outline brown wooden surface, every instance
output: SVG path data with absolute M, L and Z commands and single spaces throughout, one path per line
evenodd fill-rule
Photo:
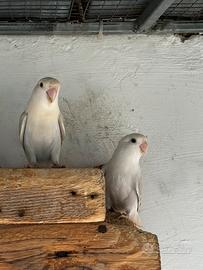
M 130 223 L 125 220 L 116 218 L 112 215 L 107 217 L 107 222 L 99 223 L 81 224 L 35 225 L 0 225 L 0 262 L 6 265 L 4 270 L 16 269 L 25 270 L 64 270 L 68 269 L 77 270 L 112 270 L 116 269 L 121 270 L 160 270 L 160 262 L 158 242 L 156 235 L 138 230 Z
M 20 269 L 12 264 L 0 262 L 0 270 L 20 270 Z
M 92 222 L 103 221 L 105 218 L 104 182 L 102 172 L 97 169 L 0 169 L 0 224 L 16 224 L 45 223 L 61 223 Z

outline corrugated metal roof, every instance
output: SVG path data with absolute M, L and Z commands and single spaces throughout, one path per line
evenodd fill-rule
M 44 0 L 33 0 L 29 1 L 23 0 L 12 0 L 8 1 L 4 0 L 0 0 L 0 20 L 12 20 L 10 21 L 17 20 L 50 20 L 54 21 L 61 20 L 67 20 L 71 11 L 71 0 L 48 0 L 50 1 Z
M 135 20 L 143 11 L 150 2 L 150 0 L 78 0 L 29 0 L 0 0 L 0 20 L 14 21 L 17 20 L 36 20 L 41 21 L 45 20 L 56 21 L 92 21 L 107 20 L 122 21 Z M 203 19 L 203 0 L 176 0 L 165 12 L 162 16 L 162 18 L 191 19 Z
M 177 0 L 169 7 L 163 15 L 162 17 L 165 18 L 172 18 L 177 20 L 190 19 L 194 19 L 196 20 L 203 19 L 203 0 Z
M 29 27 L 33 28 L 33 23 L 44 24 L 39 28 L 43 29 L 47 27 L 47 31 L 51 31 L 48 29 L 63 29 L 67 30 L 66 26 L 59 27 L 53 24 L 64 22 L 68 22 L 76 24 L 79 23 L 78 30 L 83 29 L 93 29 L 97 29 L 96 23 L 100 25 L 102 20 L 108 29 L 119 31 L 120 26 L 124 31 L 129 28 L 133 31 L 139 31 L 139 29 L 149 30 L 158 23 L 165 27 L 165 22 L 170 22 L 169 26 L 171 27 L 171 22 L 190 22 L 189 29 L 187 24 L 178 26 L 179 30 L 183 27 L 185 32 L 186 30 L 193 31 L 193 29 L 200 32 L 203 31 L 203 0 L 175 0 L 173 3 L 173 0 L 28 0 L 0 0 L 0 29 L 9 29 L 9 22 L 13 29 L 17 29 L 14 23 L 22 23 L 22 29 L 27 29 L 25 23 L 32 23 Z M 191 28 L 191 22 L 198 23 Z M 75 29 L 75 26 L 69 26 L 70 29 Z M 81 23 L 86 23 L 86 25 L 81 27 Z M 141 27 L 140 24 L 145 24 L 145 27 Z M 47 25 L 52 22 L 51 26 Z M 171 29 L 175 30 L 176 26 Z M 38 29 L 35 27 L 32 29 Z
M 140 1 L 134 0 L 105 0 L 101 1 L 97 0 L 92 0 L 94 1 L 91 1 L 86 11 L 85 16 L 86 20 L 116 20 L 130 20 L 135 19 L 141 14 L 149 0 L 145 0 Z

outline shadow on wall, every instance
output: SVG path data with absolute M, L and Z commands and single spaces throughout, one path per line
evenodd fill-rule
M 76 101 L 69 101 L 68 98 L 64 97 L 60 99 L 60 107 L 65 120 L 65 124 L 67 133 L 62 152 L 62 159 L 64 163 L 74 167 L 90 167 L 104 163 L 108 161 L 121 137 L 131 132 L 138 131 L 135 127 L 135 123 L 130 123 L 129 118 L 129 112 L 133 113 L 134 111 L 122 105 L 122 110 L 120 104 L 120 99 L 114 99 L 103 91 L 98 92 L 94 92 L 89 89 L 85 91 L 84 95 L 80 96 Z
M 59 100 L 60 109 L 64 117 L 66 129 L 66 137 L 63 143 L 61 155 L 61 163 L 69 167 L 93 167 L 104 163 L 109 160 L 117 144 L 121 137 L 131 132 L 137 131 L 134 121 L 132 116 L 135 112 L 134 108 L 128 108 L 128 106 L 122 103 L 122 97 L 118 97 L 114 98 L 103 91 L 94 91 L 86 88 L 83 95 L 79 96 L 76 100 L 70 100 L 62 91 L 63 96 Z M 4 141 L 1 145 L 0 158 L 0 167 L 22 167 L 28 165 L 18 137 L 18 123 L 21 112 L 12 111 L 14 112 L 9 112 L 10 121 L 15 124 L 7 125 L 5 116 L 0 124 L 3 131 Z M 24 109 L 26 105 L 26 101 L 23 108 Z

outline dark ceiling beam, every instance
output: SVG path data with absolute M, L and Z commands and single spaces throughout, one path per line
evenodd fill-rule
M 16 35 L 36 35 L 40 34 L 47 35 L 53 35 L 86 34 L 98 34 L 100 30 L 100 22 L 92 23 L 69 23 L 71 22 L 63 23 L 38 23 L 28 22 L 24 23 L 20 22 L 0 22 L 0 35 L 11 35 L 15 34 Z M 103 34 L 134 34 L 134 22 L 109 22 L 107 23 L 103 22 Z
M 56 34 L 54 35 L 85 34 L 98 34 L 100 30 L 100 22 L 82 23 L 69 23 L 71 22 L 63 23 L 53 23 L 43 22 L 39 23 L 35 22 L 0 22 L 0 35 L 19 35 L 23 34 L 28 35 L 51 35 Z M 152 31 L 151 34 L 156 33 L 175 33 L 186 34 L 190 33 L 192 34 L 199 33 L 203 33 L 203 21 L 193 21 L 189 22 L 187 21 L 183 22 L 165 21 L 160 21 L 156 26 L 154 30 L 158 31 Z M 129 22 L 103 22 L 103 34 L 134 34 L 134 21 Z
M 135 29 L 138 32 L 146 32 L 150 30 L 156 23 L 157 21 L 161 16 L 171 5 L 174 1 L 175 0 L 151 0 L 143 12 L 138 18 L 136 22 Z
M 78 12 L 79 16 L 79 20 L 80 22 L 84 22 L 84 12 L 82 2 L 81 0 L 75 0 L 75 2 L 77 5 Z
M 88 0 L 85 7 L 83 17 L 83 21 L 87 20 L 86 19 L 86 16 L 87 12 L 92 0 Z
M 71 17 L 73 7 L 75 0 L 71 0 L 71 3 L 69 11 L 68 18 L 67 17 L 68 21 L 69 21 Z
M 186 34 L 194 34 L 203 33 L 203 20 L 201 21 L 171 21 L 163 20 L 157 24 L 155 30 L 157 30 L 163 33 L 169 33 Z

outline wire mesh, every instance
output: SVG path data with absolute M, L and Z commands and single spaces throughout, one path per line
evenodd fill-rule
M 177 0 L 179 1 L 175 1 L 167 10 L 163 15 L 164 18 L 173 18 L 177 20 L 180 19 L 193 19 L 191 20 L 203 19 L 203 0 Z
M 90 1 L 88 9 L 85 15 L 85 19 L 88 20 L 94 21 L 105 20 L 111 20 L 109 21 L 118 20 L 123 20 L 123 21 L 136 19 L 141 13 L 144 9 L 148 1 L 144 0 L 140 1 L 141 0 L 94 0 Z
M 150 2 L 156 0 L 0 0 L 0 20 L 3 21 L 54 21 L 58 22 L 62 21 L 87 22 L 97 22 L 101 20 L 108 21 L 129 21 L 136 20 Z M 161 18 L 168 18 L 178 20 L 198 20 L 203 19 L 203 0 L 176 0 L 166 11 Z
M 14 21 L 17 20 L 47 20 L 54 21 L 67 20 L 68 17 L 70 12 L 71 6 L 71 0 L 30 0 L 31 1 L 25 0 L 1 0 L 0 3 L 0 20 Z

